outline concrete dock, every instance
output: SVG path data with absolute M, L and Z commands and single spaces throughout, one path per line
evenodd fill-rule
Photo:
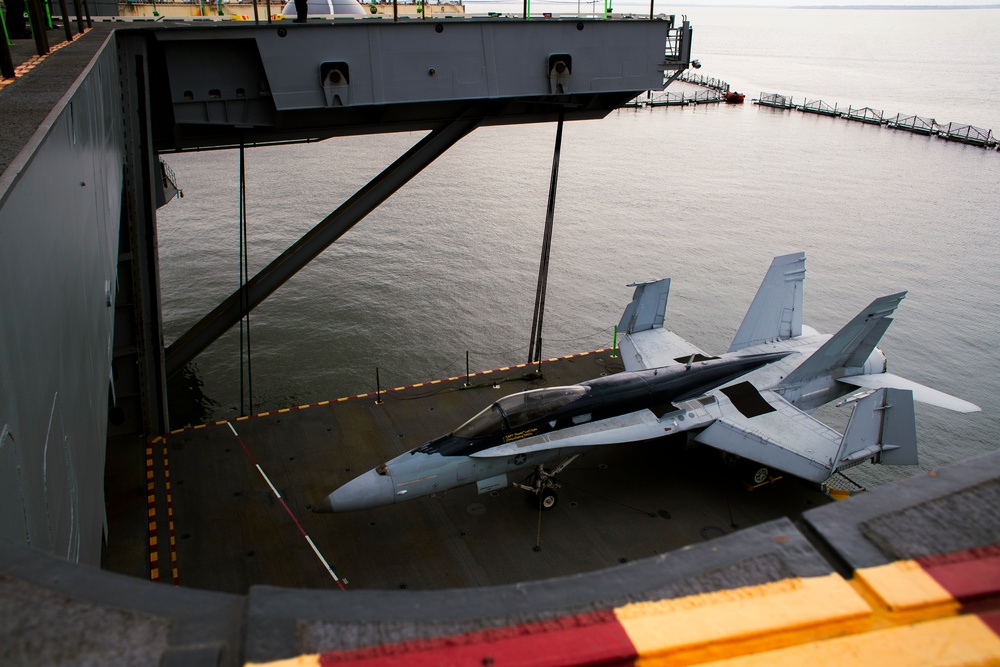
M 436 589 L 508 584 L 589 572 L 670 551 L 824 504 L 830 500 L 812 485 L 790 478 L 749 493 L 741 476 L 708 449 L 686 449 L 683 442 L 664 441 L 598 448 L 577 460 L 560 475 L 559 504 L 541 514 L 524 492 L 513 488 L 478 496 L 474 485 L 378 509 L 337 515 L 311 513 L 312 505 L 354 476 L 452 429 L 501 396 L 530 388 L 571 384 L 623 369 L 609 349 L 543 362 L 541 378 L 534 367 L 519 366 L 389 390 L 377 404 L 375 393 L 276 411 L 238 420 L 181 429 L 151 442 L 144 458 L 126 443 L 108 449 L 109 541 L 103 562 L 106 569 L 202 589 L 243 594 L 254 584 L 333 589 L 339 586 L 304 536 L 308 535 L 342 583 L 351 588 Z

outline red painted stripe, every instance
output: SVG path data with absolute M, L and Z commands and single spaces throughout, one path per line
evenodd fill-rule
M 290 509 L 280 494 L 258 464 L 250 451 L 243 441 L 241 437 L 230 423 L 230 428 L 239 443 L 250 460 L 260 473 L 264 476 L 267 483 L 275 492 L 277 500 L 280 502 L 285 511 L 295 524 L 302 535 L 308 539 L 307 533 L 297 518 Z M 341 590 L 346 590 L 338 577 L 334 576 L 335 581 Z
M 979 614 L 978 617 L 1000 638 L 1000 612 L 990 612 L 992 613 Z
M 994 597 L 1000 598 L 1000 544 L 988 547 L 974 549 L 956 553 L 917 559 L 921 567 L 956 599 L 963 603 Z
M 351 651 L 325 653 L 319 657 L 322 667 L 347 664 L 371 667 L 406 665 L 410 667 L 427 667 L 445 665 L 469 665 L 539 667 L 578 665 L 632 666 L 638 653 L 611 610 L 563 617 L 536 623 L 516 625 L 456 635 L 384 645 Z

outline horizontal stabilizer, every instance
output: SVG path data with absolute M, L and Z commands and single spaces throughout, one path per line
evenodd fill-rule
M 831 373 L 840 368 L 850 368 L 863 366 L 891 322 L 891 316 L 907 293 L 901 292 L 896 294 L 884 296 L 875 300 L 851 320 L 781 382 L 781 386 L 790 387 L 819 376 Z
M 775 257 L 756 294 L 728 351 L 734 352 L 744 348 L 802 335 L 802 315 L 803 283 L 805 275 L 805 252 L 798 252 L 782 256 Z
M 914 400 L 962 413 L 980 412 L 981 408 L 975 404 L 899 376 L 888 373 L 879 374 L 861 375 L 838 378 L 839 381 L 855 386 L 872 389 L 887 388 L 905 389 L 912 391 Z

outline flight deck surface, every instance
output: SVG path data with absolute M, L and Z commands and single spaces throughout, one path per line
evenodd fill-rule
M 531 388 L 571 384 L 621 370 L 621 361 L 604 350 L 543 362 L 539 378 L 535 366 L 510 368 L 384 391 L 377 403 L 375 393 L 266 413 L 243 419 L 180 429 L 148 443 L 144 461 L 115 447 L 118 470 L 109 464 L 109 479 L 126 480 L 118 498 L 109 487 L 110 542 L 105 552 L 104 568 L 190 587 L 241 594 L 258 584 L 305 588 L 443 589 L 506 584 L 590 572 L 678 549 L 783 516 L 792 517 L 830 500 L 813 485 L 789 477 L 750 492 L 739 470 L 731 469 L 709 448 L 686 449 L 683 443 L 669 440 L 596 448 L 573 462 L 558 478 L 562 486 L 556 508 L 542 512 L 517 488 L 479 495 L 474 485 L 377 509 L 339 514 L 313 514 L 312 507 L 335 488 L 375 466 L 451 430 L 501 396 Z M 142 483 L 151 485 L 144 505 L 128 489 Z

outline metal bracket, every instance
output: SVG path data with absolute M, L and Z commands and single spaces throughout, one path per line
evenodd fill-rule
M 350 106 L 349 67 L 346 62 L 327 62 L 320 65 L 321 82 L 324 92 L 327 107 Z
M 564 94 L 570 92 L 570 86 L 572 70 L 572 57 L 568 54 L 551 54 L 548 60 L 548 75 L 550 82 L 550 94 Z

